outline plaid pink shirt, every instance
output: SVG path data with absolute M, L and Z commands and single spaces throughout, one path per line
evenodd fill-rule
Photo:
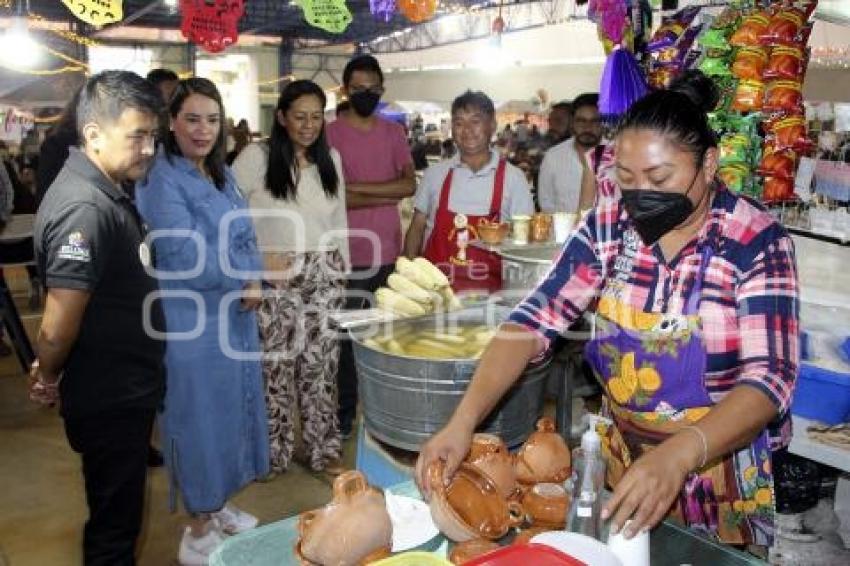
M 670 262 L 666 264 L 657 246 L 646 247 L 636 234 L 619 199 L 602 199 L 577 228 L 545 280 L 515 308 L 509 319 L 535 332 L 541 338 L 541 353 L 586 310 L 594 310 L 597 297 L 604 292 L 606 280 L 615 273 L 625 282 L 619 300 L 637 309 L 646 312 L 681 314 L 694 283 L 703 249 L 709 245 L 714 252 L 705 273 L 699 310 L 707 353 L 706 389 L 716 404 L 736 385 L 743 384 L 760 389 L 776 406 L 780 415 L 770 427 L 773 447 L 785 446 L 790 440 L 789 409 L 799 364 L 798 286 L 793 244 L 783 227 L 759 205 L 722 187 L 715 193 L 709 218 L 699 234 Z M 637 255 L 631 259 L 620 255 L 622 239 L 637 238 Z

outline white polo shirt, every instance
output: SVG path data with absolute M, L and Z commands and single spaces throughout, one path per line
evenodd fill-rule
M 575 146 L 575 138 L 571 138 L 552 147 L 545 153 L 540 169 L 538 179 L 538 199 L 541 211 L 549 213 L 560 212 L 576 212 L 579 204 L 583 166 Z
M 444 181 L 450 169 L 453 170 L 452 187 L 449 200 L 449 207 L 452 211 L 469 215 L 482 216 L 489 214 L 490 206 L 494 188 L 495 175 L 500 157 L 496 151 L 491 150 L 491 160 L 476 173 L 460 161 L 459 154 L 450 159 L 444 160 L 426 169 L 414 199 L 414 208 L 427 216 L 427 223 L 423 241 L 423 245 L 427 242 L 433 227 Z M 533 199 L 524 172 L 509 163 L 506 165 L 502 203 L 500 213 L 502 221 L 509 221 L 512 215 L 531 215 L 534 211 Z

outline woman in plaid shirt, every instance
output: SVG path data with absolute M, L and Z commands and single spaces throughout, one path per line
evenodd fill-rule
M 652 93 L 634 104 L 620 125 L 612 167 L 622 198 L 601 199 L 572 235 L 550 273 L 513 312 L 483 356 L 465 397 L 448 424 L 423 447 L 417 466 L 418 482 L 427 492 L 426 470 L 435 459 L 444 459 L 450 475 L 468 451 L 472 433 L 530 361 L 544 355 L 550 344 L 588 309 L 596 312 L 596 333 L 586 349 L 587 359 L 604 388 L 614 426 L 606 428 L 603 443 L 609 465 L 608 480 L 616 489 L 601 513 L 616 533 L 628 519 L 627 538 L 669 516 L 729 543 L 771 545 L 774 509 L 772 454 L 789 443 L 789 409 L 798 367 L 798 286 L 792 241 L 783 228 L 760 206 L 729 191 L 717 179 L 718 149 L 704 112 L 717 104 L 717 91 L 705 76 L 696 71 L 677 87 Z

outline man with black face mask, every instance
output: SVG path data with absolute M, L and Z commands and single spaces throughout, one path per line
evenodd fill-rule
M 576 98 L 572 104 L 573 113 L 571 127 L 573 137 L 555 145 L 546 152 L 540 168 L 538 187 L 538 198 L 540 209 L 544 212 L 574 212 L 578 211 L 582 177 L 585 164 L 585 154 L 600 145 L 602 133 L 601 123 L 598 108 L 598 93 L 585 93 Z
M 371 293 L 384 284 L 401 252 L 402 238 L 398 201 L 415 193 L 415 172 L 405 133 L 400 125 L 382 118 L 375 113 L 384 90 L 383 74 L 377 60 L 368 54 L 351 59 L 344 69 L 342 93 L 350 103 L 350 109 L 326 127 L 328 143 L 340 153 L 346 188 L 351 269 L 348 285 L 349 297 L 346 303 L 347 309 L 369 306 L 364 299 L 364 292 Z M 343 341 L 341 345 L 340 364 L 338 376 L 340 429 L 344 437 L 351 434 L 357 403 L 357 379 L 350 342 Z

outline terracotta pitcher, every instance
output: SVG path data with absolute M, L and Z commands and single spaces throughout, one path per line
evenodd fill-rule
M 549 528 L 555 530 L 564 530 L 566 523 L 567 513 L 569 509 L 570 499 L 566 491 L 562 485 L 557 483 L 538 483 L 524 493 L 522 500 L 523 507 L 533 526 Z
M 516 501 L 506 501 L 499 492 L 494 481 L 477 468 L 465 462 L 461 464 L 448 486 L 444 485 L 443 478 L 445 463 L 441 460 L 435 460 L 428 469 L 428 478 L 431 489 L 430 511 L 435 524 L 445 536 L 456 542 L 464 542 L 475 538 L 498 539 L 505 535 L 511 527 L 520 525 L 525 519 L 521 504 Z
M 299 539 L 295 550 L 302 563 L 330 566 L 356 566 L 389 556 L 392 543 L 392 526 L 386 509 L 383 493 L 369 486 L 363 474 L 357 471 L 347 471 L 335 479 L 333 487 L 333 500 L 323 508 L 301 514 L 298 523 Z
M 501 495 L 506 499 L 512 496 L 517 488 L 516 474 L 514 468 L 513 458 L 504 442 L 497 436 L 490 434 L 478 433 L 473 436 L 471 448 L 465 461 L 487 474 L 495 483 Z
M 537 421 L 536 432 L 532 433 L 515 457 L 515 469 L 517 480 L 524 484 L 531 484 L 544 482 L 555 483 L 561 483 L 569 477 L 571 470 L 571 456 L 569 448 L 563 438 L 556 432 L 554 421 L 548 417 L 543 417 Z

